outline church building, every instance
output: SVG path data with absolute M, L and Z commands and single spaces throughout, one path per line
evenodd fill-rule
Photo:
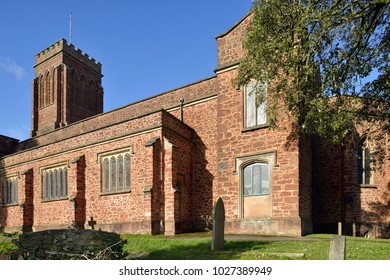
M 217 36 L 217 63 L 214 76 L 193 83 L 104 113 L 101 64 L 62 39 L 42 51 L 36 55 L 35 76 L 32 82 L 32 124 L 31 137 L 23 142 L 0 134 L 0 232 L 30 231 L 72 227 L 99 229 L 124 233 L 175 235 L 179 233 L 205 230 L 210 221 L 215 201 L 221 196 L 225 206 L 225 229 L 226 233 L 300 236 L 315 232 L 337 233 L 337 225 L 341 221 L 345 233 L 372 234 L 378 237 L 388 236 L 390 224 L 390 162 L 384 161 L 382 172 L 369 172 L 370 156 L 369 146 L 362 146 L 362 157 L 347 156 L 341 147 L 328 147 L 317 137 L 302 137 L 291 140 L 291 125 L 288 119 L 282 120 L 277 129 L 269 129 L 265 103 L 259 104 L 250 93 L 252 84 L 242 87 L 235 86 L 233 81 L 237 75 L 239 63 L 246 54 L 242 43 L 251 21 L 249 13 L 227 31 Z

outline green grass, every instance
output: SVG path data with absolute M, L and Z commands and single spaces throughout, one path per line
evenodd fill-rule
M 0 254 L 6 254 L 11 252 L 17 249 L 16 245 L 12 242 L 12 239 L 17 236 L 14 234 L 10 234 L 0 233 Z
M 173 237 L 142 235 L 123 235 L 122 238 L 126 238 L 127 242 L 124 246 L 124 251 L 134 253 L 146 252 L 149 254 L 143 259 L 158 260 L 282 260 L 286 259 L 307 260 L 328 260 L 330 242 L 332 235 L 310 235 L 305 238 L 316 239 L 315 241 L 226 241 L 224 250 L 220 252 L 211 251 L 211 235 L 203 233 L 198 234 L 189 234 Z M 347 260 L 390 260 L 390 240 L 347 237 Z M 9 236 L 6 240 L 0 240 L 0 254 L 5 254 L 17 249 Z M 303 253 L 304 257 L 288 256 L 283 253 Z M 7 237 L 3 233 L 0 237 Z
M 210 250 L 211 243 L 209 238 L 205 239 L 203 234 L 200 239 L 188 239 L 172 238 L 161 236 L 126 235 L 127 241 L 124 250 L 128 252 L 146 252 L 150 254 L 145 259 L 164 260 L 227 260 L 252 260 L 277 259 L 325 260 L 328 259 L 331 235 L 313 235 L 307 237 L 319 239 L 314 241 L 226 241 L 224 250 L 221 252 L 215 252 Z M 390 240 L 371 239 L 361 238 L 347 237 L 347 259 L 352 260 L 390 260 Z M 284 253 L 303 253 L 304 257 L 288 256 L 284 255 Z

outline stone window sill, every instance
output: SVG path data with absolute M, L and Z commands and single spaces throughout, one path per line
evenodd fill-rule
M 48 199 L 44 199 L 40 201 L 43 203 L 55 202 L 59 201 L 68 200 L 68 197 L 60 197 L 62 198 Z
M 252 131 L 264 128 L 268 128 L 269 126 L 268 122 L 267 124 L 265 124 L 249 127 L 245 127 L 241 129 L 241 132 L 245 132 Z
M 19 204 L 17 203 L 12 203 L 8 204 L 3 204 L 0 206 L 6 207 L 10 207 L 19 206 Z
M 131 190 L 122 190 L 120 191 L 104 192 L 100 193 L 100 196 L 104 196 L 113 195 L 120 194 L 131 193 Z
M 271 194 L 267 193 L 263 193 L 261 194 L 245 194 L 242 196 L 247 197 L 253 197 L 264 196 L 268 196 Z
M 370 184 L 358 184 L 358 187 L 363 188 L 370 188 L 375 189 L 378 187 L 376 185 Z

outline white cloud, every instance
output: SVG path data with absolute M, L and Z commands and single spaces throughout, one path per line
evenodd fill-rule
M 14 60 L 8 57 L 9 58 L 0 58 L 0 68 L 7 72 L 11 74 L 18 79 L 20 79 L 24 76 L 26 72 L 24 68 L 18 65 L 17 64 Z

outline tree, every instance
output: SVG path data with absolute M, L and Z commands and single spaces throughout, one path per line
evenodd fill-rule
M 256 91 L 257 86 L 252 93 L 258 95 L 258 103 L 266 99 L 268 117 L 271 127 L 277 127 L 282 111 L 293 121 L 294 132 L 298 135 L 303 133 L 317 135 L 335 144 L 343 143 L 347 135 L 351 135 L 353 127 L 361 127 L 361 134 L 383 139 L 383 135 L 390 131 L 389 117 L 390 111 L 390 62 L 389 58 L 390 46 L 390 0 L 255 0 L 252 9 L 252 26 L 248 31 L 244 46 L 248 54 L 240 65 L 237 81 L 238 85 L 243 85 L 252 80 L 268 85 L 267 96 L 262 96 L 261 91 Z

